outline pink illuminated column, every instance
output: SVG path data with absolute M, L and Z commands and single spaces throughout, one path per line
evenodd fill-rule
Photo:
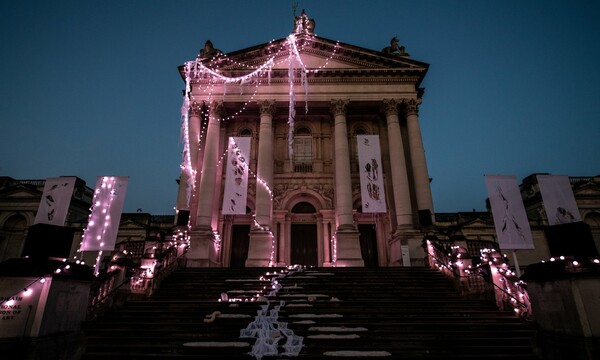
M 273 187 L 273 138 L 272 121 L 275 110 L 275 100 L 265 100 L 260 103 L 260 122 L 258 152 L 257 174 L 256 197 L 256 220 L 260 226 L 266 229 L 271 229 L 272 215 L 272 203 L 271 194 Z
M 398 107 L 399 103 L 394 99 L 384 99 L 383 104 L 387 122 L 389 148 L 389 152 L 391 163 L 391 169 L 393 193 L 396 216 L 397 228 L 404 228 L 412 226 L 412 209 L 405 156 L 398 116 Z
M 209 119 L 207 127 L 203 161 L 198 191 L 198 202 L 196 218 L 196 228 L 199 230 L 212 230 L 212 216 L 213 196 L 215 191 L 217 168 L 219 153 L 218 151 L 220 130 L 220 119 L 223 109 L 223 103 L 220 101 L 213 101 L 210 106 L 209 113 Z
M 425 154 L 418 118 L 418 107 L 421 103 L 421 99 L 406 99 L 402 101 L 405 105 L 407 120 L 407 126 L 409 138 L 409 145 L 412 167 L 418 210 L 430 210 L 433 217 L 433 204 L 430 186 L 430 182 L 428 172 Z

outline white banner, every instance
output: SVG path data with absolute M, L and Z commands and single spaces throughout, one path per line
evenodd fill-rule
M 230 137 L 229 140 L 226 175 L 222 211 L 223 214 L 246 214 L 247 191 L 248 183 L 248 164 L 250 152 L 251 137 Z
M 46 178 L 44 189 L 34 223 L 35 224 L 41 223 L 60 226 L 64 226 L 71 200 L 75 184 L 76 178 L 74 177 L 60 177 L 56 178 Z
M 568 176 L 564 175 L 536 175 L 549 225 L 556 225 L 581 221 L 580 215 Z
M 128 177 L 107 177 L 97 177 L 96 185 L 92 202 L 92 211 L 90 215 L 88 225 L 84 232 L 82 243 L 80 251 L 88 251 L 113 250 L 115 246 L 122 211 L 128 183 Z
M 387 212 L 382 175 L 380 145 L 378 135 L 357 135 L 359 163 L 362 209 L 363 213 L 382 213 Z
M 485 180 L 491 206 L 493 218 L 500 248 L 504 250 L 511 249 L 534 249 L 531 231 L 517 181 L 515 176 L 509 175 L 486 175 Z

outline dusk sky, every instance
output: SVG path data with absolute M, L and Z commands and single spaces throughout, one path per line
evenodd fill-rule
M 293 27 L 293 2 L 316 21 L 315 35 L 379 52 L 395 35 L 413 59 L 431 65 L 423 83 L 425 90 L 419 116 L 431 183 L 435 212 L 484 211 L 487 194 L 483 176 L 490 174 L 515 175 L 518 181 L 533 173 L 578 176 L 600 175 L 600 0 L 559 1 L 507 0 L 433 1 L 347 0 L 193 1 L 117 0 L 29 1 L 7 0 L 0 3 L 0 155 L 0 175 L 20 179 L 42 179 L 61 176 L 77 176 L 93 189 L 98 175 L 129 176 L 124 212 L 134 212 L 138 209 L 157 215 L 174 215 L 183 145 L 180 141 L 182 91 L 185 86 L 176 67 L 195 58 L 207 39 L 225 54 L 289 36 Z

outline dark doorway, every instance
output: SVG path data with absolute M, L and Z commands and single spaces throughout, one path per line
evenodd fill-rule
M 232 232 L 231 243 L 232 245 L 230 267 L 233 268 L 244 268 L 248 256 L 249 242 L 250 224 L 246 225 L 232 225 Z
M 358 226 L 358 230 L 360 234 L 359 238 L 360 242 L 361 252 L 365 267 L 378 267 L 378 261 L 377 244 L 375 226 L 371 224 L 363 224 Z
M 316 224 L 291 224 L 291 247 L 290 262 L 292 266 L 297 264 L 309 267 L 312 266 L 318 266 L 317 241 L 317 228 Z

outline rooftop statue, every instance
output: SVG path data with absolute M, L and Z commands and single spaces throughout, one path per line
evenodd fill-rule
M 203 59 L 211 59 L 216 56 L 220 55 L 223 53 L 219 50 L 214 48 L 212 42 L 209 40 L 207 40 L 203 49 L 201 49 L 199 53 L 198 58 Z
M 409 54 L 405 52 L 405 47 L 399 45 L 399 40 L 395 36 L 391 39 L 390 44 L 390 46 L 388 46 L 382 49 L 382 52 L 389 54 L 392 54 L 402 56 L 409 56 Z
M 314 34 L 315 23 L 314 19 L 309 19 L 305 12 L 304 8 L 301 15 L 299 16 L 295 16 L 295 25 L 293 33 L 297 34 L 302 33 Z

